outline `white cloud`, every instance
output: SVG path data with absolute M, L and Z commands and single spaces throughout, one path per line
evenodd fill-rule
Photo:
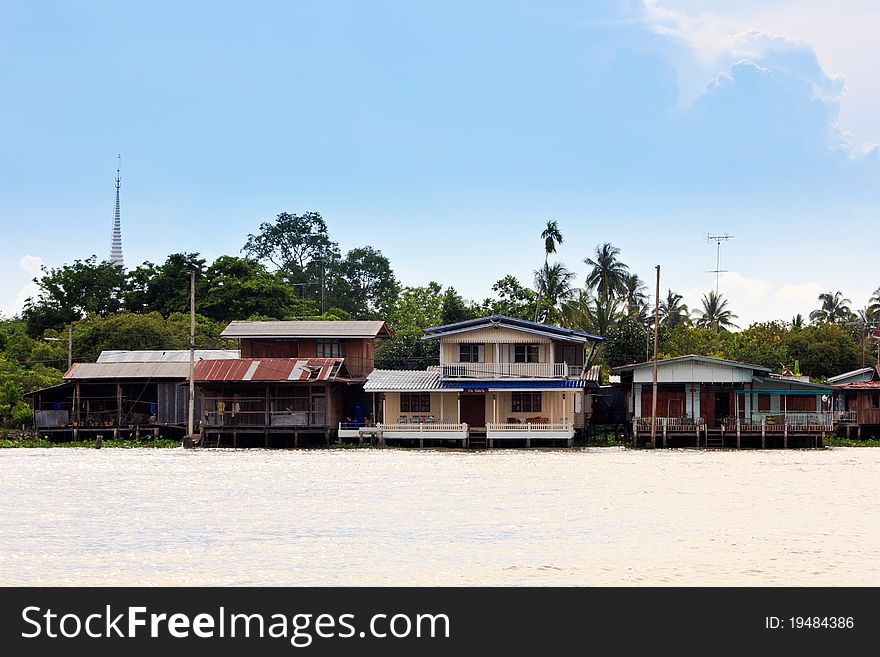
M 37 296 L 39 292 L 39 287 L 34 283 L 32 279 L 40 274 L 43 265 L 43 261 L 39 256 L 25 255 L 19 261 L 19 266 L 21 270 L 27 277 L 27 281 L 19 290 L 13 303 L 0 309 L 0 316 L 5 317 L 9 317 L 14 316 L 21 312 L 25 302 L 29 298 Z
M 765 280 L 747 277 L 737 272 L 730 271 L 723 274 L 720 279 L 719 292 L 728 302 L 728 308 L 739 317 L 735 322 L 743 329 L 753 323 L 773 320 L 790 321 L 798 312 L 806 318 L 809 312 L 818 306 L 817 297 L 825 289 L 816 282 L 790 283 L 779 284 Z M 690 289 L 682 294 L 690 310 L 698 310 L 702 307 L 701 299 L 706 290 Z

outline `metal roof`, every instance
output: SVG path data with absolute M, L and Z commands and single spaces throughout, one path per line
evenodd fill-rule
M 591 334 L 585 332 L 562 328 L 530 321 L 517 319 L 501 315 L 493 315 L 488 317 L 449 324 L 436 327 L 425 328 L 423 340 L 438 339 L 446 335 L 490 327 L 504 326 L 510 328 L 522 330 L 533 333 L 547 335 L 560 339 L 584 343 L 594 341 L 605 341 L 604 337 Z
M 205 360 L 197 362 L 195 370 L 195 381 L 200 382 L 248 382 L 269 382 L 330 381 L 349 378 L 344 366 L 342 358 L 316 358 L 306 359 L 284 358 L 250 358 L 246 359 Z
M 831 392 L 831 387 L 824 384 L 818 384 L 807 381 L 802 381 L 795 379 L 784 378 L 777 376 L 763 377 L 755 376 L 753 381 L 765 383 L 789 384 L 796 387 L 816 389 L 820 389 L 826 392 Z
M 437 369 L 427 370 L 382 370 L 376 369 L 370 373 L 364 386 L 364 390 L 368 392 L 375 392 L 414 391 L 419 392 L 444 389 L 444 387 L 440 380 L 440 374 Z
M 106 379 L 187 379 L 189 374 L 189 362 L 175 362 L 112 362 L 108 363 L 74 363 L 63 377 L 67 380 Z
M 837 375 L 826 379 L 830 383 L 835 383 L 867 374 L 872 374 L 867 380 L 869 381 L 879 373 L 880 366 L 876 367 L 866 367 Z
M 189 362 L 190 350 L 103 350 L 97 360 L 98 363 L 150 362 Z M 207 349 L 196 349 L 194 355 L 196 360 L 209 359 L 213 360 L 239 358 L 240 354 L 239 350 Z
M 390 337 L 390 332 L 382 320 L 376 321 L 233 321 L 221 332 L 221 337 L 226 338 L 373 338 L 380 336 Z
M 703 362 L 711 364 L 717 364 L 741 368 L 756 370 L 769 373 L 773 369 L 764 366 L 708 357 L 700 356 L 691 354 L 683 356 L 662 359 L 658 359 L 658 365 L 689 361 Z M 617 372 L 636 369 L 653 366 L 653 360 L 643 362 L 614 367 L 612 371 Z
M 552 389 L 583 389 L 584 385 L 582 381 L 560 379 L 550 381 L 546 380 L 538 381 L 531 380 L 511 381 L 488 380 L 484 381 L 475 381 L 471 380 L 459 382 L 443 382 L 444 390 L 447 386 L 458 389 L 519 390 Z

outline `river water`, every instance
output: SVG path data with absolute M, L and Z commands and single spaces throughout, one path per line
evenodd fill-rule
M 378 449 L 287 451 L 232 450 L 0 449 L 0 480 L 4 498 L 0 510 L 0 585 L 758 585 L 880 585 L 880 506 L 876 487 L 880 476 L 880 448 L 763 451 L 633 450 L 598 448 L 578 450 L 495 450 L 474 452 Z

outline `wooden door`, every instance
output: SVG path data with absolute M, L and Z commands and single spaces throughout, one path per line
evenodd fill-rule
M 485 417 L 486 407 L 486 403 L 485 394 L 463 394 L 460 399 L 461 415 L 461 422 L 467 423 L 469 427 L 485 427 L 486 421 Z

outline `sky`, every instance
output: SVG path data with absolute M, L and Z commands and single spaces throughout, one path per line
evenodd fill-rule
M 866 0 L 570 2 L 535 1 L 317 2 L 0 2 L 0 227 L 0 314 L 12 317 L 37 290 L 31 280 L 44 267 L 109 254 L 117 153 L 122 153 L 122 227 L 126 266 L 162 261 L 171 252 L 198 252 L 208 259 L 239 252 L 249 234 L 281 212 L 319 211 L 343 250 L 370 243 L 388 256 L 399 279 L 408 286 L 437 280 L 473 300 L 489 296 L 494 282 L 510 273 L 529 283 L 545 257 L 540 233 L 548 219 L 556 219 L 565 238 L 554 258 L 575 271 L 582 286 L 595 246 L 608 241 L 621 249 L 621 259 L 654 288 L 655 264 L 661 267 L 661 297 L 672 288 L 693 308 L 715 284 L 716 247 L 707 234 L 733 235 L 721 248 L 719 285 L 740 325 L 810 313 L 820 292 L 840 290 L 860 308 L 880 284 L 870 265 L 875 257 L 880 166 L 880 79 L 873 68 L 880 59 L 880 5 Z

